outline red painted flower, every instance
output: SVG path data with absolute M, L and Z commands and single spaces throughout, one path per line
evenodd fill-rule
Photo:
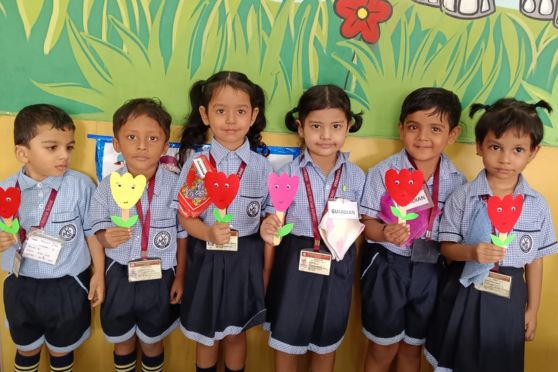
M 507 195 L 502 199 L 496 196 L 491 196 L 488 200 L 487 204 L 488 214 L 492 224 L 499 233 L 509 233 L 513 228 L 520 216 L 522 211 L 523 201 L 523 195 L 519 194 L 515 198 L 511 195 Z
M 380 0 L 336 0 L 334 4 L 334 9 L 338 16 L 344 19 L 341 29 L 342 36 L 346 38 L 353 38 L 360 33 L 363 39 L 368 43 L 376 43 L 380 36 L 380 32 L 379 23 L 384 22 L 390 18 L 392 13 L 392 7 L 388 2 Z
M 16 213 L 20 205 L 20 189 L 13 187 L 8 188 L 5 190 L 0 187 L 0 217 L 5 218 L 12 218 Z
M 388 192 L 393 201 L 400 206 L 407 206 L 418 194 L 423 186 L 424 180 L 423 173 L 419 170 L 414 170 L 410 171 L 407 169 L 402 169 L 399 173 L 394 169 L 389 169 L 385 175 L 385 184 Z
M 211 172 L 206 173 L 204 181 L 207 192 L 215 206 L 220 209 L 226 209 L 232 202 L 236 196 L 239 188 L 240 179 L 239 179 L 238 175 L 234 174 L 227 176 L 222 172 Z

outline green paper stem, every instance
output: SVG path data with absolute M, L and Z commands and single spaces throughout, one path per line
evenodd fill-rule
M 400 211 L 397 207 L 393 206 L 391 206 L 391 211 L 394 216 L 400 219 L 403 219 L 403 217 Z
M 17 218 L 13 220 L 12 221 L 11 225 L 8 226 L 7 224 L 2 221 L 0 221 L 0 230 L 10 234 L 16 234 L 19 230 L 20 227 L 18 219 Z
M 293 230 L 294 226 L 294 224 L 292 223 L 290 223 L 283 226 L 278 230 L 277 237 L 281 238 L 287 235 Z
M 213 214 L 214 218 L 217 222 L 224 223 L 228 223 L 233 220 L 231 219 L 233 218 L 232 214 L 226 214 L 225 216 L 221 216 L 220 212 L 219 214 L 219 209 L 215 208 L 214 207 Z
M 132 227 L 136 223 L 138 219 L 137 215 L 130 216 L 127 220 L 125 220 L 119 216 L 113 215 L 112 217 L 111 215 L 111 220 L 115 225 L 119 227 L 128 228 Z

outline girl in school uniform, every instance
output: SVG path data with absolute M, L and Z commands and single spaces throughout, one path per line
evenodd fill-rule
M 365 179 L 364 171 L 348 160 L 349 154 L 340 151 L 348 133 L 355 132 L 362 126 L 362 116 L 352 112 L 347 94 L 339 87 L 332 85 L 319 85 L 311 88 L 302 95 L 297 106 L 287 114 L 285 120 L 287 128 L 298 133 L 304 143 L 304 153 L 278 171 L 299 177 L 298 191 L 286 214 L 285 223 L 295 224 L 291 234 L 285 236 L 275 250 L 271 276 L 266 295 L 267 314 L 265 327 L 270 331 L 269 344 L 275 351 L 275 371 L 296 371 L 298 355 L 311 352 L 312 371 L 332 371 L 334 367 L 335 352 L 341 343 L 347 326 L 351 300 L 353 275 L 356 253 L 354 240 L 341 260 L 335 260 L 321 238 L 318 225 L 325 214 L 332 210 L 332 202 L 342 200 L 346 208 L 354 208 L 356 219 L 360 217 L 358 206 Z M 282 223 L 275 214 L 270 214 L 262 223 L 260 234 L 267 244 L 272 245 Z
M 529 186 L 522 172 L 538 153 L 543 136 L 543 125 L 537 114 L 537 108 L 552 109 L 546 102 L 540 101 L 536 104 L 529 104 L 510 98 L 502 99 L 491 105 L 474 104 L 471 108 L 471 116 L 480 109 L 486 110 L 475 128 L 477 154 L 482 157 L 484 168 L 473 181 L 457 189 L 447 201 L 439 232 L 442 254 L 451 262 L 446 279 L 440 290 L 432 327 L 426 343 L 426 357 L 437 371 L 463 371 L 518 372 L 524 370 L 524 342 L 534 340 L 541 290 L 543 257 L 558 252 L 558 246 L 549 207 L 543 196 Z M 499 213 L 519 214 L 517 221 L 509 233 L 515 235 L 506 248 L 489 243 L 492 235 L 501 236 L 501 231 L 496 231 L 487 209 L 493 210 L 488 199 L 492 196 L 503 197 L 511 194 L 514 199 L 513 205 L 502 204 L 493 209 Z M 522 209 L 514 202 L 523 197 Z
M 187 254 L 187 270 L 180 317 L 181 328 L 185 336 L 197 342 L 196 357 L 197 371 L 216 371 L 219 342 L 224 339 L 225 371 L 243 371 L 246 357 L 246 337 L 244 331 L 263 322 L 265 317 L 263 274 L 264 254 L 264 243 L 257 234 L 263 211 L 267 204 L 268 194 L 265 181 L 272 170 L 269 160 L 254 151 L 259 147 L 267 154 L 267 149 L 261 139 L 261 133 L 266 125 L 264 92 L 259 86 L 253 83 L 243 73 L 223 71 L 193 85 L 190 91 L 191 110 L 182 135 L 178 161 L 183 164 L 176 195 L 184 183 L 194 159 L 203 154 L 218 171 L 227 175 L 236 174 L 240 179 L 239 192 L 226 211 L 234 216 L 230 223 L 215 222 L 212 205 L 197 218 L 186 218 L 180 215 L 180 222 L 189 234 Z M 208 128 L 213 136 L 210 149 L 187 157 L 188 152 L 206 141 Z M 237 244 L 229 244 L 226 251 L 221 249 L 225 243 L 234 241 L 233 234 L 237 236 Z

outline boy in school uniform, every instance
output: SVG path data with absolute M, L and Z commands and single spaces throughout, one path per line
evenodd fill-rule
M 178 305 L 182 296 L 184 279 L 186 234 L 178 223 L 176 210 L 170 207 L 177 195 L 173 192 L 179 176 L 159 166 L 159 158 L 167 152 L 170 133 L 171 117 L 158 101 L 143 98 L 128 101 L 116 111 L 113 117 L 113 144 L 116 151 L 121 152 L 126 165 L 117 171 L 120 176 L 128 172 L 134 177 L 141 175 L 145 176 L 147 183 L 139 201 L 134 206 L 130 206 L 130 215 L 138 214 L 137 223 L 129 228 L 114 226 L 110 216 L 120 216 L 121 210 L 112 197 L 110 176 L 105 177 L 93 195 L 91 209 L 92 229 L 105 249 L 106 259 L 106 300 L 101 309 L 101 324 L 107 340 L 115 344 L 114 353 L 115 370 L 120 372 L 135 371 L 136 357 L 135 345 L 138 338 L 142 352 L 142 371 L 157 372 L 163 369 L 164 354 L 162 340 L 177 326 L 179 312 Z M 137 266 L 148 271 L 138 272 Z
M 67 372 L 72 370 L 74 357 L 73 353 L 90 335 L 91 305 L 98 306 L 104 299 L 104 264 L 102 248 L 92 232 L 88 215 L 91 196 L 95 186 L 88 177 L 68 168 L 75 143 L 74 137 L 75 127 L 71 117 L 58 107 L 45 104 L 38 104 L 24 107 L 15 118 L 14 131 L 15 156 L 23 165 L 21 170 L 0 183 L 3 189 L 14 187 L 21 191 L 21 203 L 16 215 L 20 225 L 17 235 L 0 231 L 0 250 L 2 254 L 2 269 L 9 273 L 4 283 L 4 306 L 11 336 L 17 348 L 14 371 L 38 372 L 41 346 L 46 343 L 50 356 L 50 369 L 56 371 Z M 91 257 L 95 268 L 94 274 L 90 275 Z
M 454 143 L 460 132 L 459 123 L 461 112 L 460 101 L 454 93 L 441 88 L 420 88 L 409 94 L 403 102 L 398 127 L 404 149 L 369 169 L 361 202 L 364 217 L 366 245 L 363 252 L 361 283 L 363 332 L 369 341 L 365 365 L 365 371 L 388 371 L 393 360 L 397 358 L 398 370 L 420 370 L 421 347 L 425 341 L 426 331 L 435 303 L 439 272 L 437 261 L 439 246 L 437 240 L 440 215 L 446 199 L 458 187 L 466 182 L 465 178 L 444 153 L 445 146 Z M 397 223 L 397 219 L 385 222 L 392 203 L 386 200 L 385 174 L 391 168 L 398 172 L 403 169 L 417 169 L 423 172 L 425 182 L 424 193 L 429 196 L 415 206 L 422 210 L 418 222 Z

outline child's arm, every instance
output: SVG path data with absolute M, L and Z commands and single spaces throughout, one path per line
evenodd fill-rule
M 0 254 L 9 248 L 17 242 L 16 237 L 14 234 L 7 233 L 3 231 L 0 231 Z
M 525 313 L 525 341 L 534 341 L 535 336 L 538 312 L 540 304 L 543 270 L 543 258 L 538 258 L 531 263 L 526 265 L 525 270 L 525 278 L 527 285 L 528 296 L 527 303 L 527 307 Z
M 177 262 L 175 278 L 171 287 L 170 296 L 170 304 L 180 304 L 183 295 L 184 285 L 184 281 L 186 268 L 187 238 L 178 238 L 177 241 L 177 247 L 176 256 Z
M 274 260 L 274 255 L 275 251 L 273 245 L 271 245 L 267 243 L 265 243 L 264 248 L 264 266 L 263 273 L 264 287 L 264 291 L 266 291 L 268 286 L 270 276 Z
M 464 244 L 452 242 L 441 242 L 441 254 L 448 259 L 454 261 L 476 261 L 480 263 L 493 263 L 501 261 L 505 254 L 505 248 L 496 246 L 488 243 L 468 244 Z
M 198 239 L 216 244 L 225 244 L 230 240 L 231 232 L 229 224 L 216 222 L 210 226 L 206 224 L 199 218 L 185 218 L 179 212 L 179 220 L 181 225 L 188 233 L 190 235 Z
M 263 220 L 260 225 L 260 235 L 266 244 L 272 247 L 274 246 L 274 238 L 277 234 L 279 230 L 282 226 L 280 219 L 274 214 L 268 214 Z
M 105 294 L 105 282 L 104 278 L 105 266 L 105 256 L 103 247 L 95 236 L 87 236 L 86 238 L 93 264 L 93 274 L 90 280 L 88 299 L 90 300 L 93 307 L 97 306 L 103 303 Z
M 392 224 L 385 224 L 374 218 L 367 216 L 363 216 L 362 223 L 365 225 L 364 234 L 367 239 L 379 242 L 389 242 L 396 245 L 402 245 L 408 240 L 410 233 L 410 229 L 409 225 L 403 223 L 401 224 L 396 223 Z

